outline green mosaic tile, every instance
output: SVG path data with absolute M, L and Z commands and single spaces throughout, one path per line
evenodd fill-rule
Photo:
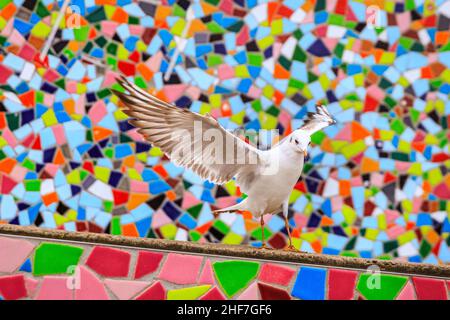
M 213 269 L 217 280 L 220 286 L 228 297 L 231 297 L 249 285 L 249 284 L 256 276 L 258 272 L 259 268 L 259 263 L 246 261 L 239 261 L 229 261 L 217 262 L 213 263 Z
M 394 300 L 398 295 L 408 280 L 407 277 L 398 276 L 383 274 L 378 274 L 361 274 L 358 281 L 357 285 L 357 289 L 366 299 L 371 300 Z
M 70 272 L 70 267 L 78 265 L 80 258 L 83 253 L 84 249 L 79 247 L 64 244 L 48 243 L 43 242 L 35 250 L 34 260 L 33 275 L 38 276 L 57 274 L 62 274 Z

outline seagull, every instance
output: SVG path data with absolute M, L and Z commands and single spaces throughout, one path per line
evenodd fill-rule
M 216 184 L 222 184 L 233 179 L 247 197 L 235 205 L 214 211 L 213 215 L 217 218 L 219 214 L 248 211 L 256 218 L 260 218 L 262 234 L 262 248 L 267 248 L 264 235 L 264 222 L 263 215 L 282 212 L 290 244 L 284 250 L 297 251 L 293 244 L 288 219 L 289 197 L 302 172 L 312 134 L 337 122 L 323 105 L 316 105 L 316 113 L 309 112 L 302 126 L 291 133 L 268 150 L 261 150 L 251 145 L 224 128 L 209 114 L 203 115 L 165 102 L 132 83 L 122 76 L 116 80 L 127 92 L 122 92 L 112 89 L 113 93 L 120 99 L 123 112 L 130 117 L 129 123 L 138 128 L 138 132 L 152 145 L 160 148 L 173 163 L 193 171 L 202 178 Z

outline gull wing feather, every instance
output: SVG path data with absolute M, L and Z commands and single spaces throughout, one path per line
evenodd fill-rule
M 220 184 L 228 181 L 234 177 L 245 176 L 250 172 L 257 172 L 265 162 L 263 152 L 252 146 L 226 130 L 210 115 L 201 115 L 190 110 L 177 107 L 161 100 L 133 84 L 122 76 L 118 81 L 128 93 L 123 93 L 113 89 L 113 91 L 120 99 L 125 107 L 123 112 L 132 118 L 128 121 L 136 127 L 146 140 L 154 146 L 158 147 L 176 164 L 192 170 L 201 177 L 215 183 Z
M 306 131 L 311 135 L 316 132 L 326 127 L 335 123 L 337 123 L 330 114 L 326 107 L 322 105 L 316 105 L 317 113 L 308 112 L 307 117 L 304 122 L 303 126 L 299 128 Z

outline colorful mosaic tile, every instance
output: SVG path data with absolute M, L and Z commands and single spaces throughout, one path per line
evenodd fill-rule
M 357 286 L 358 291 L 362 294 L 363 297 L 369 300 L 391 300 L 395 299 L 408 280 L 407 277 L 402 277 L 391 275 L 380 275 L 380 278 L 372 277 L 374 276 L 369 274 L 365 274 L 360 276 Z M 373 290 L 379 287 L 383 288 L 383 290 Z
M 384 300 L 394 299 L 399 300 L 423 300 L 450 299 L 446 285 L 450 280 L 446 278 L 380 272 L 374 274 L 364 270 L 343 269 L 330 266 L 313 267 L 297 263 L 286 263 L 275 261 L 250 260 L 217 255 L 197 255 L 185 252 L 177 252 L 153 251 L 149 249 L 125 247 L 121 248 L 85 243 L 70 244 L 70 246 L 82 249 L 82 253 L 77 264 L 58 274 L 36 273 L 37 267 L 43 270 L 58 270 L 62 263 L 57 259 L 44 259 L 41 265 L 33 263 L 38 257 L 37 251 L 55 246 L 69 246 L 69 243 L 29 238 L 12 238 L 0 236 L 0 248 L 14 240 L 19 247 L 30 247 L 34 249 L 17 261 L 15 268 L 5 269 L 10 266 L 9 261 L 0 259 L 0 271 L 0 283 L 0 296 L 6 300 L 26 299 L 45 300 L 218 300 L 234 299 L 239 300 L 286 300 L 297 299 L 320 300 L 353 300 L 357 299 Z M 117 253 L 131 257 L 128 273 L 118 278 L 116 273 L 107 273 L 89 260 L 100 253 L 116 257 L 120 257 Z M 142 268 L 143 261 L 136 257 L 146 257 L 153 263 L 157 260 L 158 266 L 156 271 L 143 274 L 136 280 L 136 271 Z M 31 260 L 29 271 L 22 270 L 21 264 Z M 186 268 L 196 268 L 195 272 L 186 272 Z M 175 267 L 182 264 L 182 269 Z M 195 265 L 200 262 L 199 268 Z
M 179 284 L 192 284 L 196 283 L 200 269 L 203 259 L 202 257 L 171 253 L 169 254 L 161 271 L 158 276 L 158 278 L 174 283 Z
M 255 278 L 259 268 L 258 264 L 254 262 L 244 261 L 227 261 L 223 262 L 217 262 L 213 264 L 214 272 L 218 282 L 225 293 L 229 297 L 231 297 L 237 293 L 241 288 L 245 287 Z
M 333 269 L 328 271 L 328 300 L 352 300 L 354 297 L 354 290 L 358 273 L 355 271 Z
M 23 262 L 26 257 L 32 252 L 34 248 L 32 244 L 28 242 L 24 242 L 19 240 L 6 238 L 1 238 L 0 247 L 0 253 L 1 251 L 0 260 L 0 272 L 12 272 L 17 269 L 18 266 L 22 265 L 21 268 L 29 272 L 31 267 L 29 259 Z M 24 263 L 24 265 L 21 264 Z
M 160 5 L 138 0 L 70 0 L 71 9 L 62 20 L 46 56 L 39 58 L 63 2 L 46 0 L 3 0 L 0 9 L 0 222 L 77 231 L 105 232 L 110 234 L 207 242 L 260 245 L 260 229 L 247 212 L 242 215 L 221 215 L 216 221 L 210 211 L 231 205 L 245 197 L 231 180 L 223 186 L 213 185 L 174 165 L 157 149 L 148 144 L 126 120 L 109 88 L 119 89 L 114 78 L 121 74 L 167 101 L 203 114 L 208 112 L 228 129 L 278 130 L 283 137 L 301 125 L 305 114 L 319 101 L 327 104 L 338 124 L 314 135 L 309 160 L 290 198 L 289 222 L 296 247 L 306 252 L 433 263 L 450 263 L 450 151 L 449 147 L 450 101 L 449 2 L 397 1 L 378 2 L 379 9 L 372 15 L 364 2 L 352 0 L 319 1 L 192 1 L 163 0 Z M 267 220 L 266 235 L 271 247 L 283 248 L 287 241 L 285 225 L 278 215 Z M 275 141 L 261 141 L 263 147 Z
M 146 275 L 150 274 L 157 270 L 163 257 L 163 254 L 159 253 L 150 252 L 144 251 L 139 251 L 138 255 L 135 272 L 134 279 L 139 279 Z
M 36 300 L 72 300 L 73 294 L 72 290 L 67 287 L 68 277 L 54 276 L 44 276 L 41 282 L 41 286 L 38 293 L 35 297 Z
M 294 296 L 303 300 L 325 300 L 325 287 L 326 275 L 327 273 L 325 269 L 317 268 L 306 267 L 302 267 L 299 271 L 298 275 L 291 293 L 293 297 Z
M 70 268 L 77 265 L 83 252 L 82 248 L 65 244 L 47 243 L 43 243 L 35 250 L 33 270 L 33 274 L 40 276 L 42 275 L 70 273 Z M 53 261 L 50 265 L 47 261 Z
M 104 276 L 111 277 L 126 277 L 129 272 L 129 266 L 131 257 L 129 253 L 122 250 L 112 248 L 104 247 L 95 247 L 89 256 L 85 264 L 98 273 Z

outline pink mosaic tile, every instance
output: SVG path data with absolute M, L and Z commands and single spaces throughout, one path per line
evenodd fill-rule
M 28 241 L 21 239 L 16 239 L 4 237 L 0 237 L 0 272 L 8 273 L 13 272 L 18 269 L 21 265 L 34 249 L 34 245 Z
M 198 283 L 201 284 L 215 284 L 213 271 L 212 269 L 210 260 L 206 260 L 202 271 L 200 275 Z
M 36 297 L 37 300 L 73 300 L 73 290 L 69 288 L 68 284 L 69 280 L 69 277 L 57 276 L 44 276 L 39 291 Z
M 260 299 L 259 294 L 258 284 L 255 282 L 254 282 L 248 286 L 238 297 L 237 300 L 258 300 Z
M 39 283 L 39 281 L 32 278 L 25 277 L 25 286 L 28 294 L 26 295 L 29 297 L 33 298 L 37 290 Z
M 109 297 L 104 287 L 104 286 L 100 280 L 94 273 L 83 266 L 80 266 L 77 271 L 77 275 L 79 278 L 79 286 L 75 288 L 75 300 L 109 300 Z
M 131 299 L 140 292 L 146 287 L 148 286 L 148 282 L 141 281 L 119 280 L 109 279 L 105 279 L 104 284 L 121 300 L 127 300 Z
M 197 282 L 197 279 L 203 258 L 204 257 L 172 253 L 169 253 L 165 262 L 158 276 L 159 279 L 165 280 L 173 283 L 180 284 L 193 284 Z
M 416 300 L 415 292 L 414 287 L 410 281 L 408 281 L 396 299 L 397 300 Z

